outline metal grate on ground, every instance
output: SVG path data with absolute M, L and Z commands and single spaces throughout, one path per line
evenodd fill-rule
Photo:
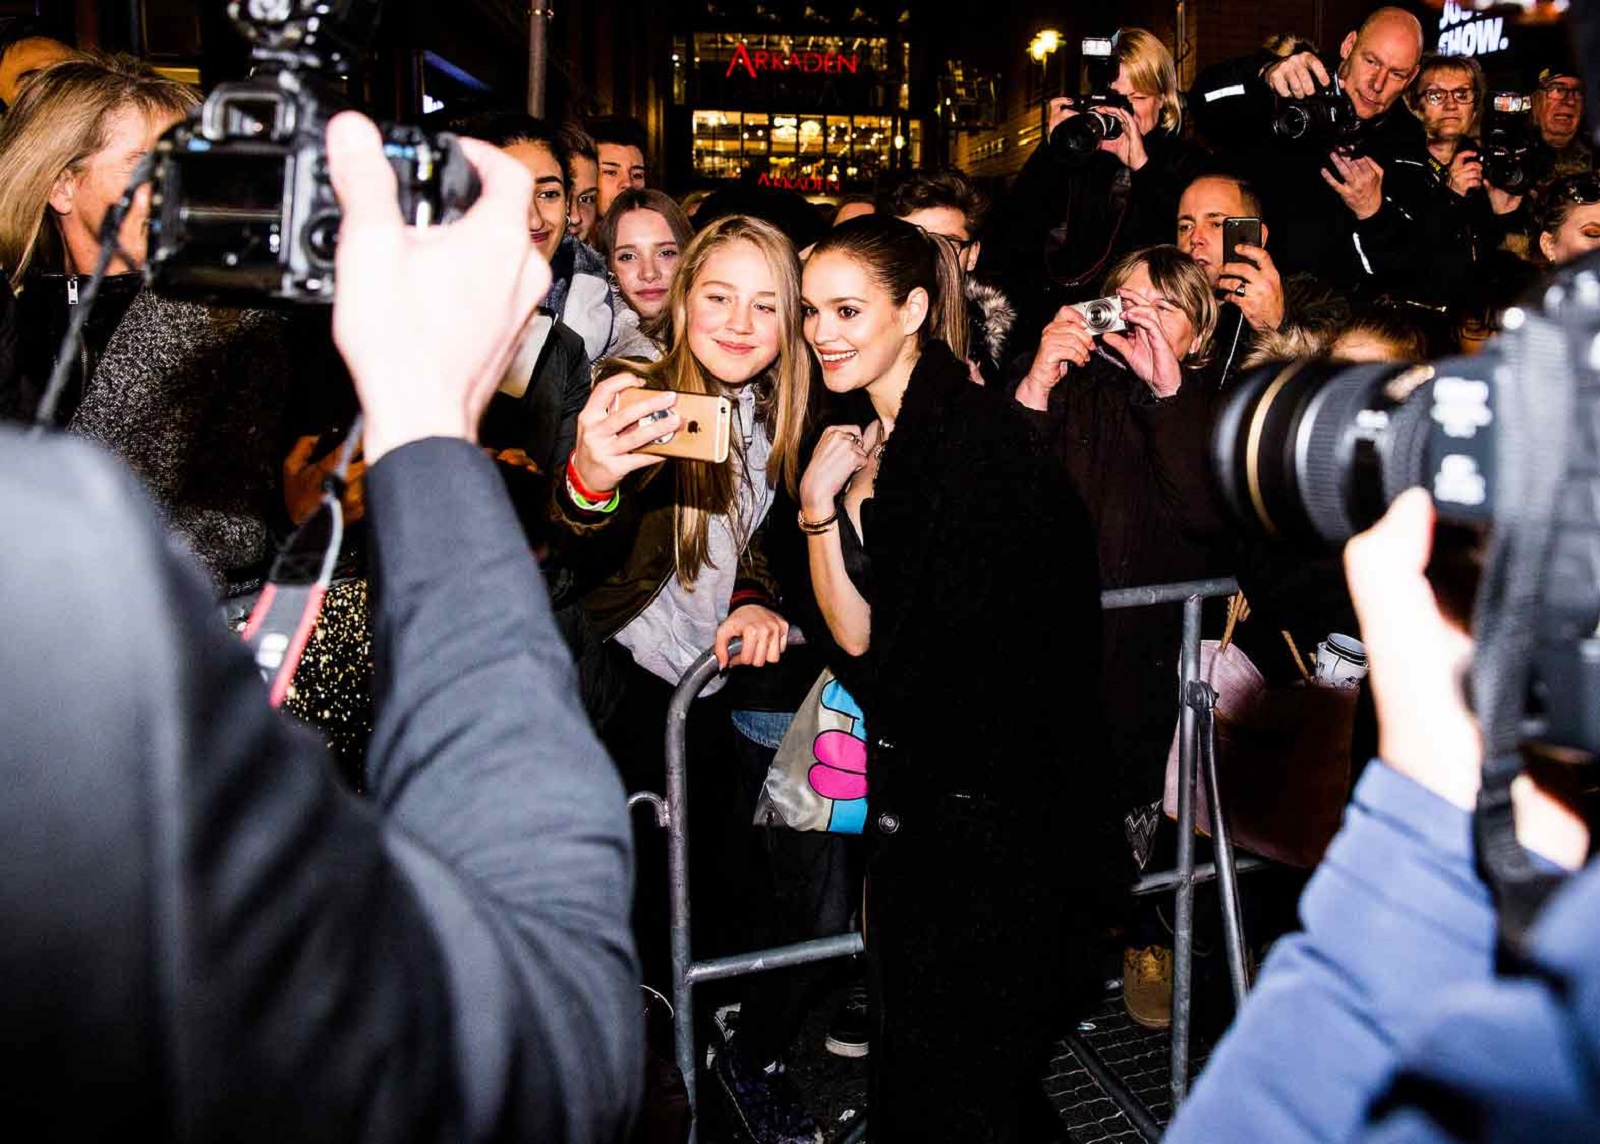
M 1113 995 L 1078 1025 L 1078 1032 L 1164 1127 L 1170 1117 L 1170 1037 L 1166 1031 L 1147 1030 L 1130 1021 L 1118 995 Z M 1072 1144 L 1098 1144 L 1103 1141 L 1138 1143 L 1141 1138 L 1127 1119 L 1101 1089 L 1065 1043 L 1058 1041 L 1045 1083 L 1046 1092 L 1061 1115 Z M 1190 1077 L 1197 1076 L 1205 1058 L 1206 1045 L 1194 1044 Z
M 1170 1117 L 1170 1038 L 1166 1032 L 1145 1030 L 1131 1021 L 1123 1007 L 1119 992 L 1108 995 L 1099 1008 L 1080 1022 L 1078 1032 L 1147 1107 L 1155 1119 L 1164 1126 Z M 846 1137 L 866 1103 L 866 1061 L 835 1058 L 820 1049 L 832 1003 L 815 1007 L 789 1070 L 829 1144 Z M 1139 1143 L 1138 1133 L 1090 1076 L 1064 1042 L 1057 1042 L 1043 1086 L 1063 1121 L 1071 1144 L 1099 1144 L 1103 1141 Z M 712 1108 L 700 1131 L 703 1144 L 748 1144 L 748 1140 Z M 1208 1046 L 1196 1038 L 1190 1078 L 1198 1077 Z M 714 1079 L 706 1078 L 701 1090 L 703 1099 L 721 1103 Z

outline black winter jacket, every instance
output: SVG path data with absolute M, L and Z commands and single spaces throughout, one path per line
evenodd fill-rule
M 1046 142 L 1039 145 L 1015 180 L 982 255 L 987 268 L 994 271 L 1019 312 L 1019 329 L 1025 337 L 1037 332 L 1061 305 L 1096 297 L 1104 275 L 1122 256 L 1142 247 L 1174 241 L 1179 196 L 1199 168 L 1199 152 L 1189 144 L 1159 129 L 1143 137 L 1149 161 L 1134 172 L 1109 153 L 1096 151 L 1086 162 L 1064 160 Z

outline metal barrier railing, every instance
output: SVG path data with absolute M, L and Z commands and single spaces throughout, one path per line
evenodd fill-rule
M 1239 589 L 1231 578 L 1105 591 L 1101 597 L 1102 611 L 1180 603 L 1184 604 L 1180 658 L 1180 726 L 1178 784 L 1178 837 L 1175 869 L 1142 878 L 1133 891 L 1135 895 L 1174 890 L 1174 970 L 1171 1037 L 1171 1105 L 1174 1113 L 1187 1094 L 1193 982 L 1193 901 L 1195 884 L 1215 879 L 1219 884 L 1230 977 L 1236 1002 L 1242 1002 L 1249 984 L 1236 875 L 1265 866 L 1258 858 L 1235 859 L 1226 821 L 1214 753 L 1214 691 L 1199 679 L 1202 607 L 1205 599 L 1232 595 Z M 665 745 L 667 786 L 665 824 L 669 837 L 668 856 L 676 1062 L 683 1075 L 691 1108 L 698 1109 L 693 990 L 697 983 L 858 954 L 864 949 L 861 934 L 851 933 L 699 962 L 691 960 L 687 817 L 686 728 L 690 704 L 719 672 L 714 654 L 708 650 L 682 677 L 668 707 Z M 1081 1037 L 1068 1033 L 1068 1044 L 1145 1140 L 1156 1142 L 1160 1131 L 1149 1111 Z M 1211 809 L 1215 863 L 1196 868 L 1193 849 L 1197 782 L 1203 769 Z M 689 1142 L 695 1144 L 699 1122 L 696 1114 Z M 733 641 L 729 655 L 737 655 L 740 641 Z M 650 800 L 650 796 L 635 795 L 633 802 Z

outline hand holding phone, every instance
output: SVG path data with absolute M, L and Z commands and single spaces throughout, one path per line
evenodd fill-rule
M 633 451 L 657 456 L 716 463 L 725 462 L 729 456 L 731 433 L 731 403 L 727 397 L 677 391 L 672 410 L 677 416 L 677 425 L 663 435 L 652 439 Z M 638 387 L 623 390 L 617 395 L 615 409 L 619 414 L 658 397 L 662 391 Z M 638 424 L 642 427 L 664 417 L 666 411 L 652 411 L 639 418 Z
M 677 414 L 672 410 L 678 395 L 669 391 L 642 390 L 640 379 L 631 373 L 619 373 L 603 379 L 595 386 L 577 420 L 576 445 L 570 460 L 582 487 L 598 492 L 614 490 L 629 473 L 660 462 L 663 458 L 636 452 L 639 448 L 662 434 L 663 429 L 677 429 Z M 616 409 L 618 394 L 636 390 L 645 395 L 627 409 Z M 641 417 L 658 413 L 666 414 L 666 421 L 640 426 Z
M 1238 249 L 1241 245 L 1262 247 L 1262 226 L 1260 217 L 1229 217 L 1223 220 L 1222 236 L 1223 246 L 1223 264 L 1238 262 L 1259 269 L 1259 265 L 1254 260 L 1240 256 Z

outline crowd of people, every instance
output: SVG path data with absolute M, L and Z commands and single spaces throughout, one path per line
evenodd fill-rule
M 235 854 L 211 835 L 183 844 L 268 873 L 227 870 L 193 900 L 249 919 L 280 944 L 340 894 L 350 932 L 312 937 L 315 957 L 251 963 L 255 1026 L 225 1029 L 225 1004 L 173 1033 L 185 1053 L 227 1052 L 254 1030 L 316 1006 L 286 1077 L 328 1092 L 374 1065 L 374 1037 L 410 1069 L 335 1107 L 353 1123 L 424 1106 L 428 1123 L 523 1129 L 542 1139 L 614 1139 L 627 1130 L 644 1076 L 627 991 L 637 981 L 668 991 L 665 866 L 657 837 L 627 837 L 620 794 L 663 788 L 666 706 L 681 676 L 710 648 L 726 671 L 693 702 L 689 727 L 697 953 L 749 949 L 862 928 L 867 954 L 827 1037 L 830 1050 L 870 1060 L 872 1133 L 877 1141 L 1045 1141 L 1065 1138 L 1038 1082 L 1053 1038 L 1122 958 L 1129 1012 L 1154 1028 L 1170 1020 L 1169 939 L 1128 893 L 1150 853 L 1178 707 L 1177 606 L 1100 614 L 1099 590 L 1236 575 L 1258 618 L 1239 637 L 1269 680 L 1294 679 L 1293 648 L 1362 627 L 1337 563 L 1240 533 L 1211 491 L 1207 437 L 1214 410 L 1247 371 L 1292 356 L 1399 362 L 1476 351 L 1544 270 L 1600 248 L 1600 182 L 1584 131 L 1582 74 L 1558 60 L 1538 71 L 1527 117 L 1498 121 L 1476 61 L 1428 54 L 1416 18 L 1385 7 L 1327 52 L 1289 35 L 1202 74 L 1186 93 L 1167 45 L 1137 27 L 1116 34 L 1103 104 L 1053 100 L 1045 139 L 1000 195 L 958 170 L 920 171 L 827 211 L 785 193 L 738 186 L 678 199 L 650 184 L 645 133 L 627 118 L 559 124 L 492 107 L 444 118 L 487 178 L 458 242 L 410 247 L 383 292 L 325 313 L 215 308 L 161 297 L 144 284 L 148 200 L 136 199 L 49 425 L 119 457 L 174 539 L 209 574 L 209 591 L 124 531 L 152 583 L 184 582 L 162 603 L 159 651 L 194 689 L 228 688 L 227 758 L 206 811 L 249 833 L 224 791 L 270 750 L 313 756 L 310 739 L 251 707 L 249 671 L 205 627 L 241 629 L 281 540 L 313 513 L 336 470 L 350 527 L 329 600 L 285 705 L 332 747 L 346 792 L 322 788 L 302 758 L 293 800 L 244 809 L 300 817 L 320 847 Z M 111 210 L 140 160 L 201 95 L 129 58 L 82 53 L 22 27 L 0 39 L 1 419 L 35 421 Z M 785 1067 L 827 971 L 812 966 L 749 977 L 717 1034 L 711 1075 L 755 1144 L 823 1139 Z M 861 717 L 867 800 L 859 834 L 757 826 L 775 765 L 827 672 Z M 360 127 L 345 119 L 328 144 L 346 216 L 338 280 L 387 275 L 374 235 L 399 243 Z M 411 297 L 433 276 L 494 316 L 472 343 L 470 400 L 436 393 L 450 369 L 417 347 L 428 328 L 468 341 L 466 313 Z M 319 1136 L 257 1093 L 220 1080 L 185 1117 L 259 1109 L 288 1137 Z M 686 397 L 726 403 L 727 461 L 674 457 L 660 446 L 704 430 Z M 1285 131 L 1284 113 L 1310 98 L 1341 102 L 1339 135 Z M 487 221 L 521 209 L 502 273 L 461 285 L 495 255 Z M 288 863 L 361 862 L 366 883 L 296 882 Z M 1239 1116 L 1209 1097 L 1190 1120 L 1242 1140 Z M 1331 1099 L 1307 1115 L 1353 1131 L 1364 1107 Z M 293 894 L 293 912 L 251 913 L 263 886 Z M 1117 126 L 1088 149 L 1070 122 L 1088 114 Z M 561 832 L 549 851 L 514 841 L 532 823 Z M 1114 299 L 1117 321 L 1100 329 L 1083 303 Z M 195 972 L 225 980 L 225 957 L 207 949 Z M 313 1001 L 317 973 L 355 980 Z M 85 633 L 115 580 L 81 608 Z M 113 1047 L 135 1055 L 158 1022 Z M 360 442 L 343 439 L 359 406 L 367 411 Z M 449 1095 L 444 1060 L 470 1078 Z M 1355 769 L 1373 752 L 1357 725 Z M 506 785 L 522 749 L 538 758 Z

